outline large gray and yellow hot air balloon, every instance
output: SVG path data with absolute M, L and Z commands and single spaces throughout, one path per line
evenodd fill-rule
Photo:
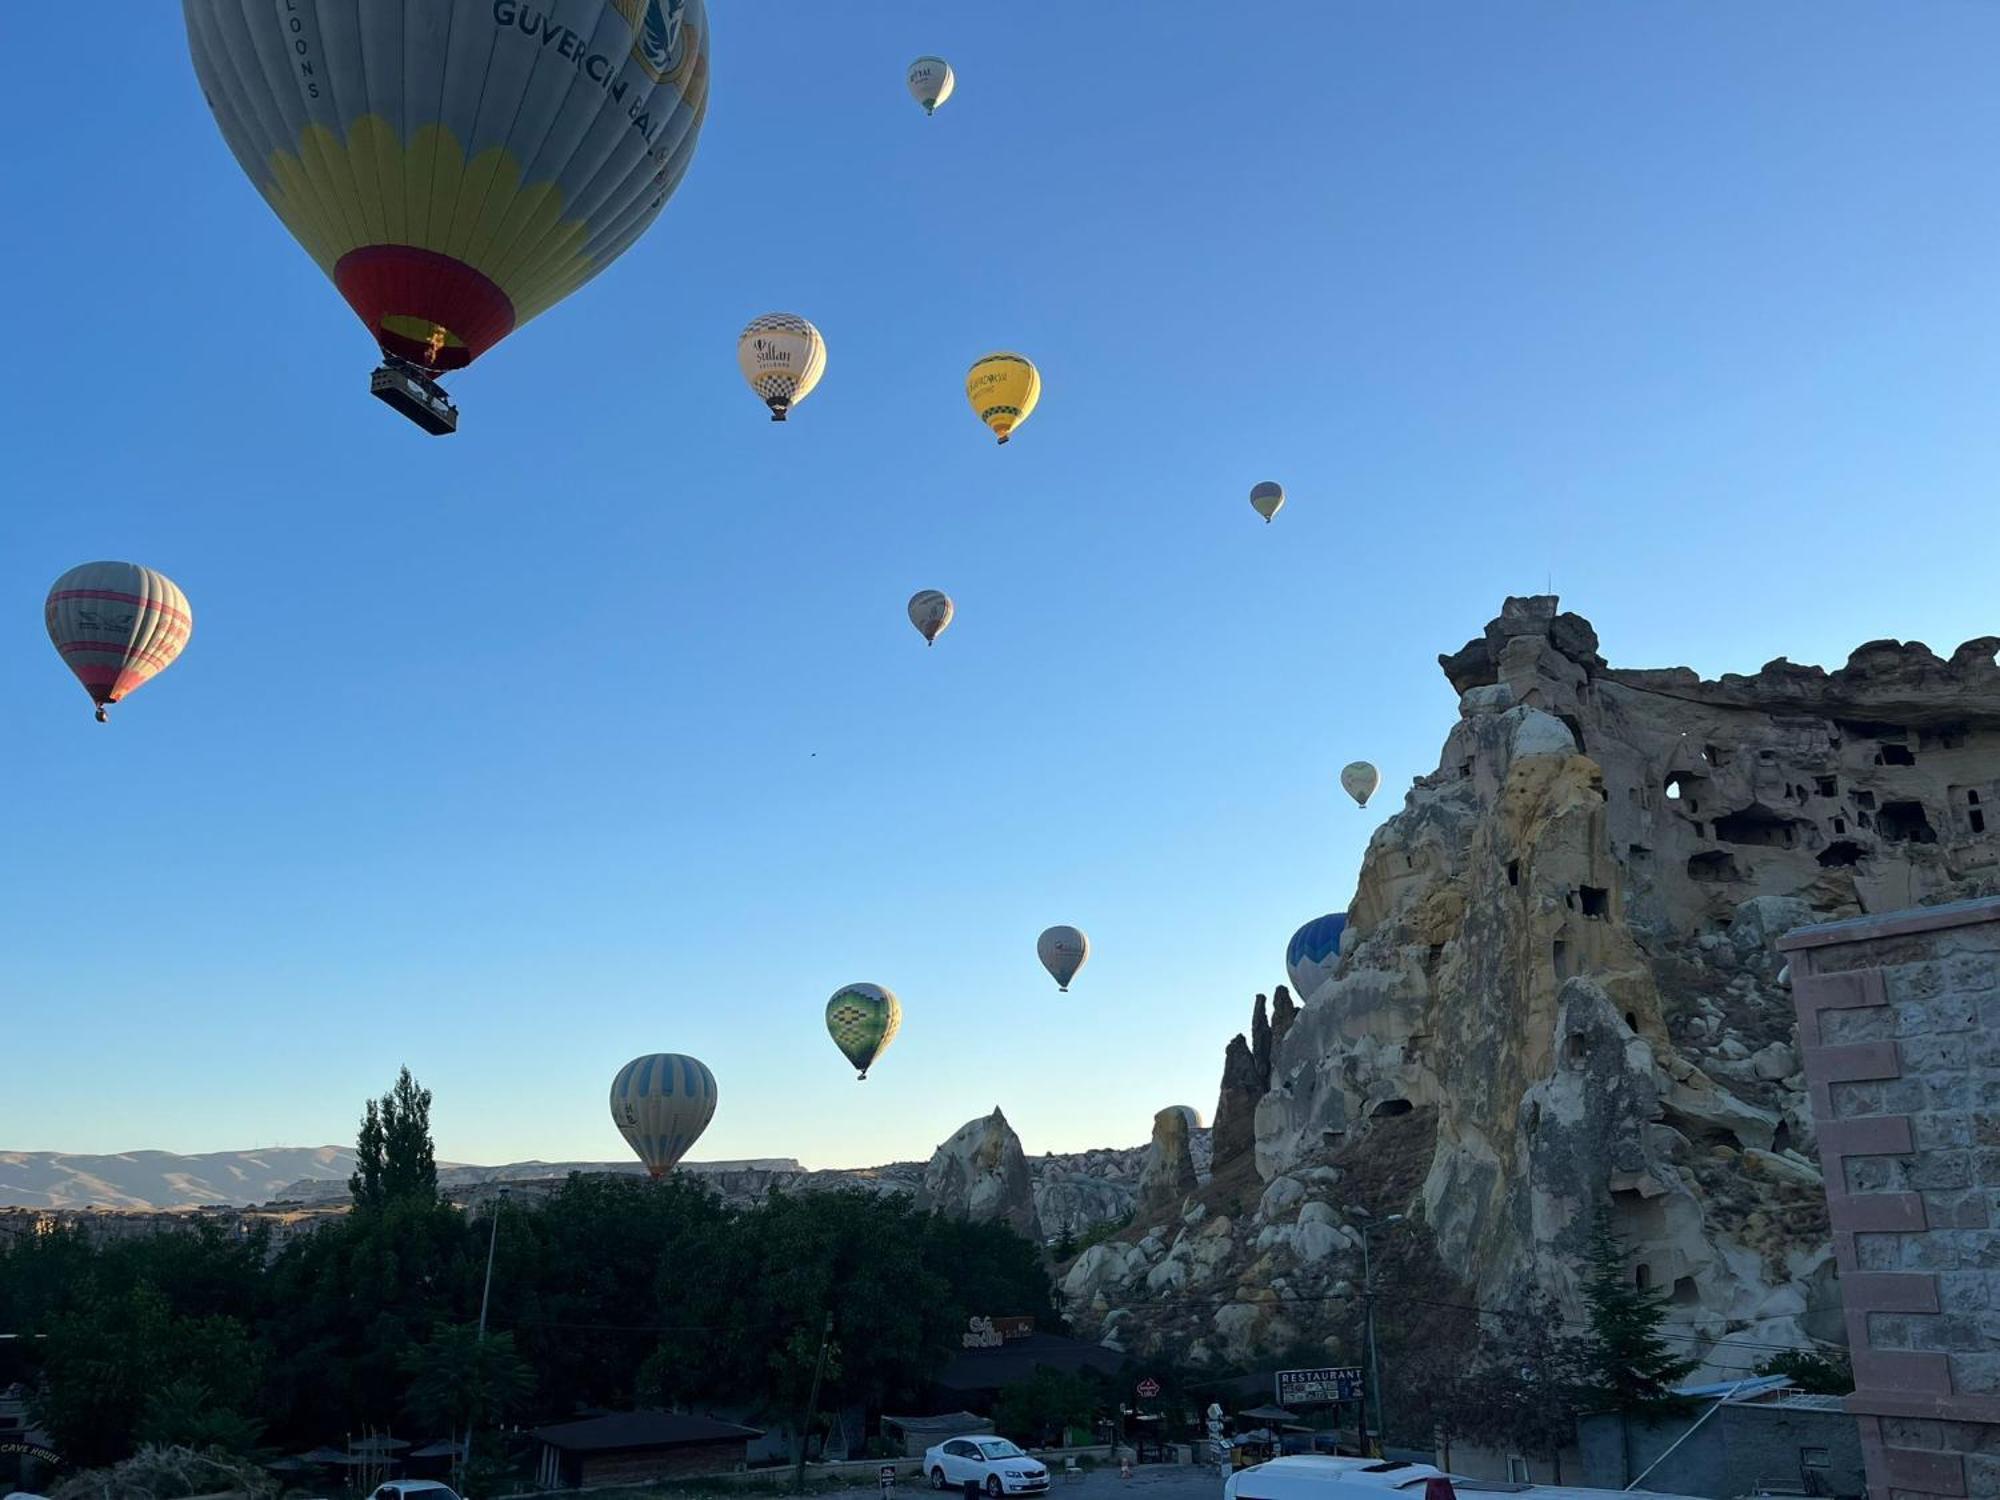
M 791 407 L 803 401 L 821 380 L 826 364 L 826 345 L 818 329 L 811 322 L 794 314 L 774 313 L 754 318 L 738 339 L 739 366 L 750 387 L 769 408 L 774 422 L 784 422 Z
M 886 988 L 872 983 L 857 983 L 844 986 L 828 1000 L 825 1016 L 827 1030 L 841 1052 L 858 1070 L 858 1080 L 865 1080 L 872 1065 L 888 1047 L 900 1029 L 902 1013 L 898 998 Z
M 45 624 L 52 643 L 92 698 L 98 722 L 106 722 L 108 708 L 173 663 L 192 636 L 192 610 L 185 596 L 169 578 L 155 570 L 126 562 L 102 561 L 71 568 L 53 584 L 45 601 Z
M 1286 498 L 1283 486 L 1273 481 L 1264 481 L 1253 486 L 1250 492 L 1250 503 L 1268 525 L 1285 503 Z
M 1085 934 L 1074 926 L 1058 925 L 1046 929 L 1038 939 L 1037 952 L 1041 962 L 1058 984 L 1061 992 L 1067 993 L 1069 984 L 1087 960 L 1089 953 L 1089 943 Z
M 614 1123 L 655 1180 L 661 1178 L 681 1160 L 710 1123 L 717 1105 L 717 1082 L 707 1066 L 689 1056 L 662 1053 L 638 1057 L 620 1069 L 611 1086 L 610 1107 Z
M 280 219 L 327 274 L 399 372 L 427 377 L 465 366 L 618 259 L 650 226 L 688 169 L 709 99 L 709 27 L 703 0 L 354 0 L 345 2 L 182 0 L 194 72 L 228 147 Z M 267 366 L 287 320 L 269 307 L 232 305 L 222 287 L 193 299 L 198 315 L 232 331 L 248 367 Z M 616 340 L 674 298 L 671 266 L 607 307 L 607 336 Z
M 907 610 L 911 622 L 922 635 L 928 645 L 934 645 L 936 638 L 950 625 L 955 613 L 955 606 L 949 596 L 939 590 L 925 589 L 914 594 L 908 602 Z
M 929 55 L 917 58 L 907 70 L 907 86 L 912 97 L 923 106 L 928 116 L 934 114 L 936 109 L 950 98 L 955 87 L 955 75 L 948 62 L 941 58 Z
M 1343 788 L 1361 807 L 1365 807 L 1369 799 L 1378 787 L 1381 780 L 1379 770 L 1372 764 L 1365 761 L 1356 761 L 1345 766 L 1340 774 L 1340 782 Z

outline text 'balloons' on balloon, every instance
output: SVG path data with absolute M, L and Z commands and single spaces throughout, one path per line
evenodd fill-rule
M 183 592 L 161 572 L 127 562 L 102 561 L 76 566 L 58 578 L 45 599 L 45 624 L 52 643 L 97 706 L 97 721 L 106 722 L 107 709 L 172 664 L 192 636 L 192 610 Z
M 518 0 L 443 0 L 339 6 L 244 4 L 239 0 L 182 0 L 190 53 L 200 87 L 237 162 L 388 354 L 435 372 L 461 368 L 618 259 L 655 220 L 690 165 L 709 94 L 709 29 L 704 0 L 571 0 L 560 8 Z M 249 356 L 261 360 L 275 334 L 268 309 L 237 309 Z
M 1037 940 L 1037 951 L 1040 961 L 1058 984 L 1061 991 L 1066 993 L 1069 985 L 1088 959 L 1090 949 L 1087 936 L 1074 926 L 1058 925 L 1046 929 Z
M 955 606 L 949 596 L 938 590 L 925 588 L 912 596 L 907 607 L 910 620 L 929 645 L 934 645 L 936 638 L 950 625 L 955 613 Z
M 1292 937 L 1287 947 L 1285 961 L 1288 976 L 1297 1000 L 1302 1003 L 1308 1000 L 1333 973 L 1338 963 L 1341 938 L 1348 921 L 1344 911 L 1324 915 L 1305 923 Z
M 1254 485 L 1250 492 L 1250 503 L 1267 525 L 1284 506 L 1286 498 L 1283 486 L 1273 481 L 1265 481 Z
M 1380 771 L 1372 764 L 1365 761 L 1357 761 L 1348 764 L 1340 773 L 1340 784 L 1359 806 L 1364 807 L 1380 784 Z
M 821 333 L 811 322 L 794 314 L 772 313 L 753 319 L 738 339 L 739 366 L 750 387 L 770 408 L 773 421 L 784 422 L 791 407 L 803 401 L 819 383 L 826 366 L 826 346 Z
M 895 1038 L 901 1026 L 902 1010 L 898 998 L 887 988 L 867 982 L 845 985 L 828 1000 L 825 1017 L 827 1030 L 841 1053 L 858 1069 L 858 1081 L 867 1079 L 868 1070 Z
M 955 87 L 955 75 L 950 65 L 942 58 L 926 55 L 915 60 L 907 70 L 906 80 L 909 93 L 925 110 L 927 116 L 934 114 L 937 107 L 949 100 Z
M 993 431 L 1001 445 L 1009 442 L 1012 432 L 1032 414 L 1041 395 L 1041 378 L 1034 363 L 1019 353 L 997 351 L 974 362 L 966 378 L 966 395 L 975 415 Z
M 715 1113 L 718 1097 L 716 1081 L 709 1069 L 697 1059 L 679 1054 L 661 1053 L 637 1057 L 618 1071 L 610 1090 L 610 1108 L 614 1123 L 653 1178 L 660 1179 L 678 1163 L 704 1132 Z

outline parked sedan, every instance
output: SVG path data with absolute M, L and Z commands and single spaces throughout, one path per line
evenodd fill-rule
M 977 1435 L 950 1439 L 925 1451 L 924 1468 L 934 1489 L 961 1488 L 968 1482 L 977 1482 L 989 1497 L 1045 1493 L 1049 1487 L 1048 1469 L 1009 1440 L 989 1435 Z

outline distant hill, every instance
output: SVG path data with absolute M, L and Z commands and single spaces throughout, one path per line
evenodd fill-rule
M 286 1186 L 303 1178 L 345 1180 L 355 1167 L 352 1147 L 320 1146 L 185 1155 L 155 1150 L 106 1155 L 36 1152 L 0 1152 L 0 1205 L 35 1208 L 80 1208 L 94 1206 L 137 1209 L 250 1204 L 267 1202 Z

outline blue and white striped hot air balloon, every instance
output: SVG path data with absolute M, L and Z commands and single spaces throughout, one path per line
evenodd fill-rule
M 1319 917 L 1303 925 L 1291 939 L 1286 952 L 1286 967 L 1293 990 L 1299 1002 L 1303 1003 L 1332 976 L 1339 960 L 1341 937 L 1347 922 L 1346 912 L 1336 912 Z
M 701 1061 L 685 1055 L 660 1053 L 638 1057 L 620 1069 L 611 1086 L 610 1105 L 613 1121 L 654 1179 L 660 1179 L 677 1164 L 704 1132 L 716 1109 L 718 1093 L 715 1077 Z

